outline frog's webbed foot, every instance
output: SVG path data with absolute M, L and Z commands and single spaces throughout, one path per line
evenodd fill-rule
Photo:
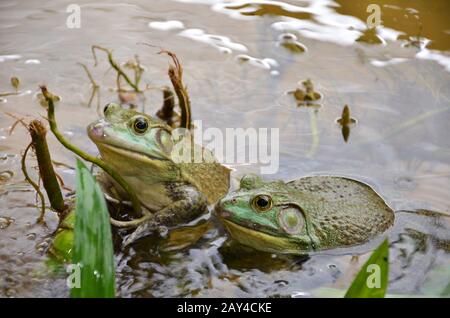
M 158 224 L 153 221 L 149 221 L 141 224 L 137 227 L 135 231 L 128 235 L 123 242 L 123 247 L 125 247 L 146 236 L 150 235 L 156 231 L 158 231 L 160 235 L 160 236 L 165 237 L 163 236 L 167 235 L 168 231 L 167 227 L 163 226 L 158 226 Z
M 131 244 L 141 238 L 151 234 L 158 230 L 160 236 L 164 237 L 168 232 L 167 227 L 170 227 L 178 225 L 191 221 L 200 215 L 207 211 L 207 202 L 205 197 L 199 193 L 193 193 L 190 195 L 183 199 L 174 202 L 168 206 L 153 214 L 153 217 L 145 221 L 138 225 L 135 231 L 126 237 L 123 243 L 123 247 Z

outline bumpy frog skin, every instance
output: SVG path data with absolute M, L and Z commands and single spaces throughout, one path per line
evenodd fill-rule
M 307 252 L 361 244 L 382 233 L 392 225 L 394 220 L 394 213 L 372 188 L 358 181 L 342 177 L 322 176 L 306 177 L 286 183 L 282 181 L 264 181 L 255 175 L 249 175 L 242 178 L 239 190 L 230 194 L 219 201 L 216 207 L 216 213 L 233 239 L 244 245 L 263 251 L 290 254 L 302 254 Z
M 119 105 L 111 103 L 106 106 L 104 110 L 105 118 L 88 125 L 88 135 L 98 148 L 103 160 L 113 168 L 129 183 L 144 206 L 155 215 L 151 222 L 142 225 L 126 240 L 127 244 L 145 235 L 157 225 L 173 226 L 190 221 L 206 211 L 207 205 L 214 203 L 227 193 L 229 185 L 229 170 L 215 161 L 211 153 L 197 145 L 193 144 L 194 150 L 202 152 L 206 161 L 195 163 L 177 160 L 177 153 L 172 150 L 184 139 L 174 138 L 172 128 L 164 123 L 147 115 L 133 110 L 123 109 Z M 127 198 L 119 186 L 103 175 L 99 180 L 110 195 L 115 193 L 119 200 Z M 108 182 L 114 191 L 105 188 Z

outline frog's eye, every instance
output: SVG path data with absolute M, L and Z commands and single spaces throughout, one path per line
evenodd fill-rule
M 270 196 L 266 195 L 256 195 L 252 200 L 251 204 L 253 209 L 257 212 L 264 212 L 272 208 L 272 199 Z
M 134 121 L 132 126 L 135 133 L 140 134 L 144 134 L 148 129 L 149 125 L 147 119 L 143 117 L 137 117 Z
M 299 234 L 303 228 L 304 222 L 303 214 L 298 210 L 293 208 L 288 208 L 280 211 L 277 216 L 280 227 L 287 233 L 290 234 Z
M 122 109 L 121 108 L 121 106 L 117 104 L 113 103 L 109 103 L 105 105 L 103 109 L 103 113 L 106 117 L 107 113 L 108 112 L 114 112 L 114 110 Z

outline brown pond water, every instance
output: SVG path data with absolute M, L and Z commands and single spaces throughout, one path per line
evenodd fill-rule
M 88 64 L 101 88 L 100 106 L 118 99 L 110 88 L 116 85 L 103 56 L 101 64 L 94 69 L 90 48 L 93 43 L 114 49 L 114 56 L 123 63 L 138 53 L 146 69 L 143 81 L 154 87 L 169 84 L 166 74 L 168 59 L 156 54 L 158 49 L 138 44 L 144 42 L 174 50 L 183 63 L 185 80 L 191 97 L 194 117 L 203 121 L 203 127 L 280 128 L 280 165 L 278 173 L 265 177 L 287 179 L 321 173 L 354 177 L 374 187 L 394 210 L 430 209 L 450 215 L 450 6 L 448 0 L 418 1 L 395 0 L 377 1 L 266 1 L 162 0 L 104 3 L 77 1 L 81 8 L 81 29 L 68 29 L 66 7 L 74 1 L 19 1 L 5 0 L 0 2 L 0 92 L 11 91 L 10 76 L 20 77 L 22 95 L 2 97 L 0 111 L 0 296 L 68 297 L 64 274 L 51 274 L 45 265 L 45 250 L 58 219 L 51 213 L 46 214 L 47 227 L 34 224 L 37 217 L 35 194 L 20 172 L 20 154 L 28 143 L 28 135 L 20 126 L 8 135 L 14 120 L 3 111 L 27 118 L 41 117 L 45 112 L 37 100 L 38 85 L 44 83 L 62 99 L 57 108 L 58 123 L 68 138 L 93 154 L 97 150 L 87 137 L 85 127 L 99 116 L 96 106 L 87 107 L 92 88 L 79 62 Z M 194 229 L 184 229 L 174 232 L 171 240 L 163 242 L 148 238 L 116 254 L 118 297 L 211 296 L 315 296 L 319 287 L 345 288 L 379 240 L 358 247 L 317 253 L 301 258 L 265 254 L 241 247 L 230 241 L 212 216 L 208 222 Z M 395 225 L 388 233 L 391 242 L 390 293 L 413 294 L 437 294 L 449 284 L 450 248 L 449 218 L 398 212 Z M 309 77 L 322 95 L 319 108 L 298 107 L 290 92 Z M 74 156 L 62 148 L 49 134 L 49 140 L 54 160 L 66 164 L 56 167 L 68 186 L 74 188 Z M 365 31 L 366 9 L 371 2 L 381 5 L 383 26 L 378 28 L 377 39 Z M 335 122 L 347 103 L 358 122 L 351 130 L 348 142 L 344 141 L 340 128 Z M 161 94 L 157 89 L 146 92 L 146 112 L 153 114 L 161 103 Z M 301 53 L 286 49 L 279 41 L 284 37 L 296 38 L 307 51 Z M 232 164 L 234 180 L 246 172 L 259 172 L 259 165 Z M 376 43 L 371 45 L 357 40 L 363 34 Z M 182 249 L 187 238 L 194 243 Z

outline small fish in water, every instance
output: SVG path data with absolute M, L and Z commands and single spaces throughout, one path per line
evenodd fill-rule
M 341 118 L 337 119 L 337 123 L 341 125 L 342 127 L 342 134 L 345 142 L 347 142 L 350 134 L 350 131 L 351 125 L 356 123 L 356 120 L 350 116 L 350 110 L 348 106 L 349 105 L 345 105 L 342 113 Z

